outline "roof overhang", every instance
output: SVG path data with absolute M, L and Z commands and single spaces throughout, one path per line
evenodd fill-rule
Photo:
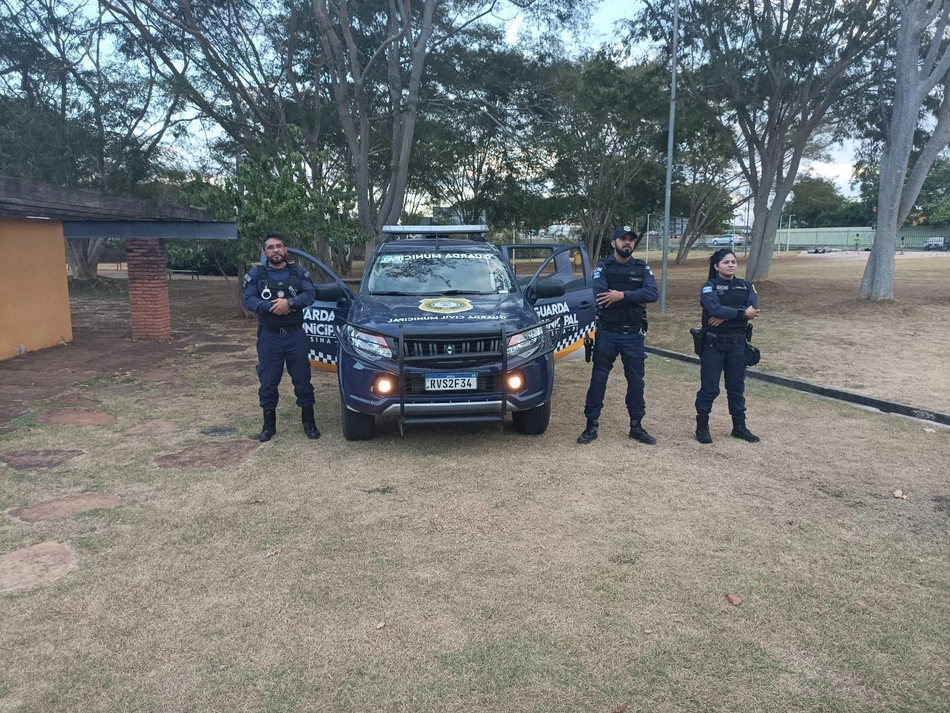
M 237 224 L 232 222 L 162 221 L 121 220 L 117 221 L 75 221 L 69 220 L 62 223 L 64 237 L 68 239 L 122 238 L 127 239 L 157 238 L 162 239 L 204 239 L 233 240 L 237 239 Z

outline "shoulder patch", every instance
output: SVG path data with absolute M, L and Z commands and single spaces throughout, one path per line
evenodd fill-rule
M 243 283 L 246 285 L 251 283 L 254 278 L 252 277 L 251 272 L 247 272 L 244 277 Z
M 600 277 L 601 274 L 603 269 L 601 266 L 597 266 L 594 271 L 593 273 L 593 277 L 596 278 Z
M 647 265 L 645 268 L 647 274 L 653 276 L 654 274 L 651 268 Z
M 702 289 L 702 293 L 712 293 L 714 290 L 713 286 L 706 284 L 708 285 L 704 285 Z
M 311 280 L 311 274 L 306 270 L 304 270 L 303 273 L 303 278 L 309 280 Z

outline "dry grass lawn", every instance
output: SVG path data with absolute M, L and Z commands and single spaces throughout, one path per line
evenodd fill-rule
M 698 368 L 650 356 L 647 365 L 647 426 L 660 442 L 652 448 L 628 440 L 619 369 L 611 382 L 599 440 L 586 448 L 575 444 L 590 368 L 581 361 L 559 365 L 551 428 L 535 439 L 491 428 L 414 430 L 401 437 L 394 421 L 385 421 L 376 441 L 352 444 L 341 439 L 335 377 L 314 372 L 321 440 L 308 442 L 301 432 L 289 384 L 282 388 L 277 437 L 240 464 L 215 468 L 159 468 L 156 459 L 202 443 L 220 443 L 199 430 L 232 425 L 242 437 L 258 430 L 252 330 L 222 318 L 203 324 L 248 350 L 223 354 L 191 345 L 166 364 L 176 379 L 149 381 L 136 373 L 92 380 L 74 389 L 76 395 L 95 395 L 117 420 L 102 426 L 37 425 L 26 415 L 0 441 L 0 451 L 79 449 L 86 453 L 53 468 L 26 472 L 0 465 L 0 511 L 84 492 L 117 494 L 120 506 L 29 523 L 0 514 L 0 555 L 43 542 L 65 542 L 76 552 L 76 568 L 52 585 L 0 594 L 0 712 L 149 711 L 407 711 L 641 711 L 950 711 L 950 430 L 753 382 L 747 383 L 751 426 L 764 440 L 754 446 L 730 438 L 724 398 L 713 409 L 713 446 L 701 446 L 691 438 Z M 764 310 L 756 341 L 763 347 L 763 368 L 947 412 L 946 311 L 950 260 L 901 262 L 896 304 L 871 306 L 854 300 L 860 267 L 796 258 L 778 261 L 773 280 L 759 288 Z M 685 352 L 702 270 L 698 262 L 671 271 L 670 310 L 651 317 L 651 343 Z M 178 305 L 216 283 L 172 283 Z

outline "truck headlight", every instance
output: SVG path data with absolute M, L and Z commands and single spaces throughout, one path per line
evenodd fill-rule
M 508 359 L 525 358 L 529 357 L 540 348 L 543 342 L 544 333 L 542 327 L 538 326 L 529 330 L 512 335 L 508 340 L 507 349 Z
M 383 359 L 392 359 L 392 351 L 384 337 L 359 330 L 350 325 L 346 325 L 341 331 L 341 336 L 350 350 L 362 359 L 373 362 Z

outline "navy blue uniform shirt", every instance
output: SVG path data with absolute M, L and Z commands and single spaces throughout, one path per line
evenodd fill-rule
M 278 269 L 258 265 L 249 270 L 244 280 L 243 293 L 244 306 L 249 311 L 261 314 L 269 312 L 272 304 L 272 300 L 277 298 L 276 294 L 266 301 L 260 296 L 267 282 L 260 272 L 265 269 L 273 281 L 287 280 L 290 276 L 290 264 Z M 288 297 L 288 304 L 293 311 L 310 306 L 315 300 L 315 289 L 309 273 L 298 264 L 297 268 L 300 279 L 300 293 L 294 297 Z
M 644 282 L 639 290 L 624 290 L 624 300 L 614 304 L 619 305 L 624 303 L 641 304 L 656 302 L 659 297 L 659 292 L 655 277 L 648 264 L 645 268 Z M 597 264 L 593 272 L 593 290 L 595 301 L 597 296 L 609 290 L 607 279 L 603 269 L 608 262 L 617 263 L 616 256 L 612 254 Z M 633 259 L 624 264 L 618 263 L 625 267 L 632 267 Z
M 751 283 L 747 282 L 747 301 L 746 306 L 740 309 L 722 305 L 716 287 L 719 286 L 730 285 L 735 281 L 744 282 L 738 278 L 726 279 L 718 276 L 704 283 L 701 293 L 701 306 L 710 316 L 722 319 L 745 319 L 745 309 L 749 306 L 759 309 L 757 295 Z

